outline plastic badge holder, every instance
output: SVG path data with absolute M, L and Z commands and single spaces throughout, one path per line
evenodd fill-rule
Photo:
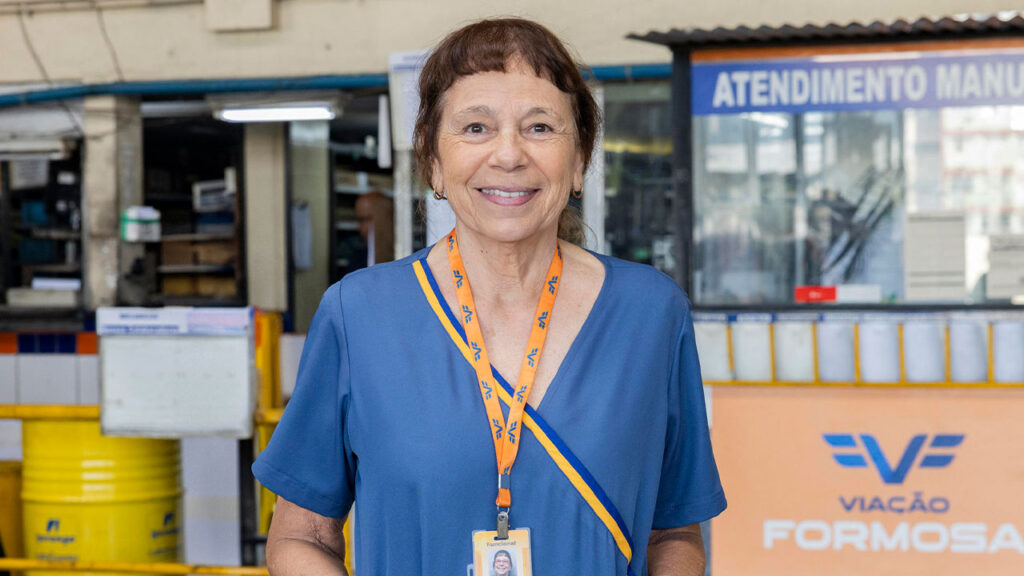
M 733 376 L 729 366 L 728 351 L 728 339 L 727 324 L 719 322 L 694 322 L 694 330 L 700 363 L 702 378 L 705 382 L 710 381 L 731 381 Z
M 988 378 L 988 349 L 987 326 L 985 322 L 965 320 L 951 322 L 950 329 L 951 380 L 955 382 L 962 382 L 975 383 L 986 382 Z
M 936 321 L 912 321 L 904 324 L 905 373 L 908 382 L 942 382 L 946 380 L 945 346 L 944 324 Z
M 994 381 L 1002 383 L 1024 383 L 1024 321 L 1011 322 L 1006 321 L 993 323 L 994 369 Z
M 737 322 L 732 325 L 732 334 L 736 379 L 742 381 L 766 382 L 771 380 L 772 374 L 771 364 L 769 324 L 765 322 Z
M 900 378 L 900 366 L 898 324 L 894 321 L 869 321 L 859 324 L 859 354 L 861 378 L 863 382 L 876 383 L 891 383 L 898 382 Z
M 811 322 L 779 322 L 774 325 L 775 353 L 777 379 L 786 382 L 814 382 L 814 354 L 812 326 Z
M 820 322 L 818 326 L 818 355 L 819 377 L 822 382 L 853 382 L 855 378 L 853 332 L 853 324 L 848 322 Z

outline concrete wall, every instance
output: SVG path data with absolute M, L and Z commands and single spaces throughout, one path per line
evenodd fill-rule
M 328 230 L 330 203 L 330 176 L 329 127 L 326 122 L 294 122 L 289 125 L 291 196 L 291 204 L 306 203 L 310 219 L 307 227 L 312 267 L 302 269 L 297 262 L 293 273 L 294 307 L 293 315 L 295 331 L 302 333 L 306 332 L 329 280 L 329 254 L 332 232 Z M 293 242 L 303 243 L 299 225 L 293 225 Z
M 0 50 L 4 63 L 0 70 L 0 84 L 37 82 L 44 78 L 27 47 L 31 44 L 50 79 L 89 82 L 138 80 L 286 76 L 384 72 L 389 52 L 429 48 L 455 26 L 486 16 L 510 14 L 537 18 L 574 46 L 589 65 L 669 62 L 668 49 L 623 38 L 629 33 L 672 28 L 769 25 L 883 20 L 975 13 L 992 13 L 1020 6 L 1008 0 L 757 0 L 720 0 L 716 2 L 581 0 L 554 2 L 547 0 L 279 0 L 271 4 L 270 28 L 263 26 L 267 0 L 251 2 L 251 8 L 232 13 L 243 3 L 217 0 L 160 6 L 118 8 L 101 0 L 95 3 L 109 6 L 98 16 L 86 2 L 67 3 L 73 8 L 20 10 L 12 0 L 0 0 Z M 114 51 L 108 49 L 104 28 Z M 225 22 L 225 14 L 236 14 Z

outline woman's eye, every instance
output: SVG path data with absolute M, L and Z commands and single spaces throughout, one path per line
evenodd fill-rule
M 544 133 L 551 132 L 551 127 L 546 124 L 539 123 L 531 126 L 530 131 L 534 133 Z
M 484 125 L 480 123 L 471 123 L 464 128 L 464 132 L 472 134 L 480 134 L 485 133 L 486 129 Z

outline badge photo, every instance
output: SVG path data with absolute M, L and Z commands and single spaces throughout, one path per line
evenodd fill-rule
M 474 576 L 532 576 L 532 566 L 530 550 L 530 535 L 528 529 L 509 530 L 508 539 L 497 539 L 497 531 L 478 531 L 473 533 L 474 563 Z

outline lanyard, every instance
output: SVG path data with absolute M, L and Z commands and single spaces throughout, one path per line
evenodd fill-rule
M 463 260 L 460 253 L 454 228 L 447 238 L 448 256 L 461 314 L 470 348 L 473 353 L 473 362 L 483 399 L 495 449 L 498 472 L 498 538 L 507 538 L 508 512 L 511 504 L 510 485 L 510 472 L 517 456 L 525 404 L 535 379 L 537 367 L 546 336 L 546 329 L 550 321 L 562 269 L 561 249 L 557 246 L 546 276 L 547 280 L 541 294 L 509 412 L 508 421 L 504 420 L 496 392 L 498 385 L 492 374 L 483 336 Z

